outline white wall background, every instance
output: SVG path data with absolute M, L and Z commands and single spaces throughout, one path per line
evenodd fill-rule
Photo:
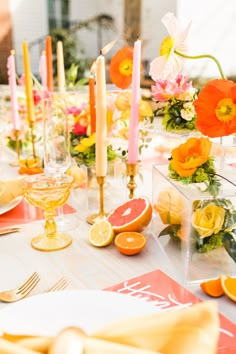
M 141 27 L 143 44 L 142 59 L 150 61 L 158 55 L 160 43 L 167 34 L 166 30 L 161 21 L 162 16 L 169 11 L 173 12 L 185 26 L 192 19 L 192 25 L 189 37 L 189 52 L 195 54 L 208 53 L 216 56 L 222 65 L 226 76 L 232 75 L 236 74 L 236 0 L 142 0 L 142 23 Z M 22 52 L 22 42 L 26 40 L 30 42 L 40 37 L 45 36 L 48 32 L 47 7 L 47 0 L 10 0 L 14 30 L 14 45 L 16 52 L 16 61 L 18 73 L 23 71 Z M 122 38 L 124 11 L 123 0 L 71 0 L 71 21 L 86 20 L 94 16 L 102 14 L 108 14 L 114 17 L 115 23 L 115 30 L 102 31 L 102 38 L 101 42 L 103 46 L 117 37 Z M 200 75 L 203 77 L 219 77 L 216 65 L 211 60 L 203 59 L 202 60 L 186 61 L 184 72 L 191 77 Z M 97 31 L 95 23 L 92 31 L 82 30 L 79 33 L 79 40 L 85 51 L 84 56 L 95 59 L 98 54 Z M 39 53 L 36 45 L 30 52 L 32 72 L 38 73 Z M 121 39 L 116 45 L 110 55 L 124 44 Z
M 22 43 L 24 41 L 30 42 L 41 37 L 45 36 L 48 32 L 47 7 L 47 0 L 10 0 L 10 6 L 12 15 L 13 29 L 13 42 L 16 55 L 16 62 L 17 72 L 21 74 L 23 71 L 23 66 Z M 40 53 L 37 45 L 30 50 L 30 55 L 31 69 L 33 73 L 38 73 L 39 58 Z
M 189 47 L 189 53 L 196 54 L 207 53 L 215 56 L 220 62 L 226 76 L 232 75 L 236 75 L 236 18 L 236 1 L 234 0 L 178 0 L 178 8 L 177 10 L 178 18 L 185 23 L 192 20 L 192 24 L 188 41 Z M 193 76 L 212 77 L 219 78 L 219 72 L 217 67 L 212 60 L 206 59 L 201 59 L 197 60 L 188 60 L 185 65 L 184 70 L 187 74 Z

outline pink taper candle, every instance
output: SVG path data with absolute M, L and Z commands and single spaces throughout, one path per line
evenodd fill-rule
M 8 74 L 8 79 L 10 90 L 11 107 L 12 117 L 13 128 L 16 130 L 20 130 L 20 120 L 18 108 L 17 92 L 16 79 L 15 61 L 14 50 L 12 50 L 7 62 Z
M 47 72 L 46 51 L 42 51 L 42 53 L 40 57 L 39 68 L 39 72 L 41 80 L 41 84 L 43 88 L 43 90 L 47 90 Z
M 100 55 L 96 61 L 96 176 L 99 177 L 106 176 L 107 172 L 107 127 L 106 106 L 106 88 L 105 65 L 105 59 L 103 55 Z
M 128 153 L 128 157 L 127 159 L 129 163 L 136 163 L 138 160 L 138 152 L 139 146 L 138 148 L 139 132 L 139 111 L 140 89 L 140 78 L 141 56 L 141 41 L 137 40 L 134 45 L 133 59 L 132 82 L 132 95 L 131 112 L 129 132 Z

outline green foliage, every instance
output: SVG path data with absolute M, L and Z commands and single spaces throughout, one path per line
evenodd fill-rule
M 84 52 L 80 49 L 82 45 L 78 45 L 78 39 L 75 32 L 71 32 L 69 29 L 61 28 L 56 28 L 51 31 L 50 35 L 52 36 L 52 44 L 53 52 L 56 53 L 56 46 L 58 41 L 62 41 L 63 45 L 64 63 L 66 74 L 67 77 L 67 70 L 70 70 L 72 64 L 74 65 L 73 69 L 75 74 L 76 72 L 76 82 L 84 77 L 85 71 L 89 64 L 83 59 L 78 56 Z M 57 60 L 55 56 L 54 63 L 54 69 L 56 70 L 56 62 Z M 56 71 L 54 74 L 56 78 Z
M 209 237 L 205 237 L 204 239 L 201 239 L 203 243 L 197 246 L 198 252 L 203 253 L 208 252 L 217 248 L 221 247 L 223 244 L 222 238 L 224 233 L 222 230 L 220 233 L 214 234 Z
M 83 152 L 79 152 L 74 149 L 74 147 L 78 145 L 82 139 L 87 138 L 89 137 L 86 135 L 78 135 L 73 132 L 71 132 L 71 144 L 70 151 L 71 155 L 74 159 L 78 165 L 82 165 L 91 166 L 95 163 L 96 151 L 96 145 L 94 144 L 89 147 Z M 114 161 L 115 159 L 119 157 L 118 153 L 114 150 L 111 144 L 110 143 L 107 147 L 107 161 L 110 162 Z
M 200 167 L 198 167 L 194 174 L 192 176 L 186 177 L 181 176 L 177 174 L 175 170 L 172 167 L 170 163 L 168 167 L 170 172 L 170 178 L 181 182 L 184 184 L 199 183 L 205 183 L 206 187 L 205 191 L 208 191 L 211 195 L 215 197 L 218 195 L 220 186 L 221 186 L 220 180 L 217 178 L 214 163 L 214 158 L 210 156 L 206 162 Z

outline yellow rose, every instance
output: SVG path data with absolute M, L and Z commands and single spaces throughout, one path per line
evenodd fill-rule
M 184 206 L 184 204 L 180 194 L 173 188 L 170 187 L 160 192 L 157 199 L 156 204 L 154 204 L 154 208 L 159 214 L 161 219 L 164 224 L 182 224 L 183 220 Z
M 214 205 L 215 204 L 210 204 L 200 210 L 197 210 L 193 213 L 192 218 L 192 225 L 196 230 L 201 238 L 209 237 L 213 234 L 217 234 L 222 228 L 224 221 L 225 215 L 225 211 L 223 207 Z

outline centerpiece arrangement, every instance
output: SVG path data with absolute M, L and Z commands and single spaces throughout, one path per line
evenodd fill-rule
M 161 44 L 160 56 L 153 60 L 150 67 L 150 75 L 155 82 L 152 88 L 153 99 L 157 102 L 157 113 L 162 114 L 165 129 L 173 129 L 178 130 L 177 124 L 182 122 L 179 117 L 183 104 L 177 103 L 178 94 L 182 94 L 181 90 L 187 93 L 189 81 L 181 73 L 185 59 L 196 59 L 209 58 L 214 61 L 218 68 L 221 78 L 209 81 L 200 92 L 195 91 L 192 97 L 191 103 L 194 109 L 194 129 L 203 136 L 197 137 L 191 137 L 172 150 L 168 165 L 164 166 L 154 166 L 153 190 L 154 216 L 153 229 L 158 238 L 160 244 L 171 258 L 177 262 L 177 258 L 183 259 L 185 280 L 192 282 L 213 278 L 225 273 L 236 274 L 236 212 L 235 181 L 228 178 L 221 167 L 220 173 L 213 152 L 213 145 L 212 138 L 234 135 L 236 131 L 236 84 L 232 81 L 225 78 L 222 68 L 216 58 L 208 54 L 192 56 L 187 53 L 186 39 L 191 25 L 189 25 L 183 30 L 173 14 L 168 13 L 163 17 L 162 21 L 169 31 L 169 36 Z M 172 110 L 171 102 L 174 102 Z
M 188 78 L 180 74 L 175 79 L 171 80 L 164 80 L 160 79 L 156 80 L 155 85 L 152 85 L 151 91 L 153 99 L 156 103 L 154 110 L 154 116 L 162 118 L 162 125 L 166 131 L 172 131 L 176 133 L 181 132 L 192 131 L 196 130 L 195 124 L 196 122 L 196 114 L 195 110 L 194 103 L 197 97 L 197 90 L 192 87 L 191 81 L 188 81 Z

